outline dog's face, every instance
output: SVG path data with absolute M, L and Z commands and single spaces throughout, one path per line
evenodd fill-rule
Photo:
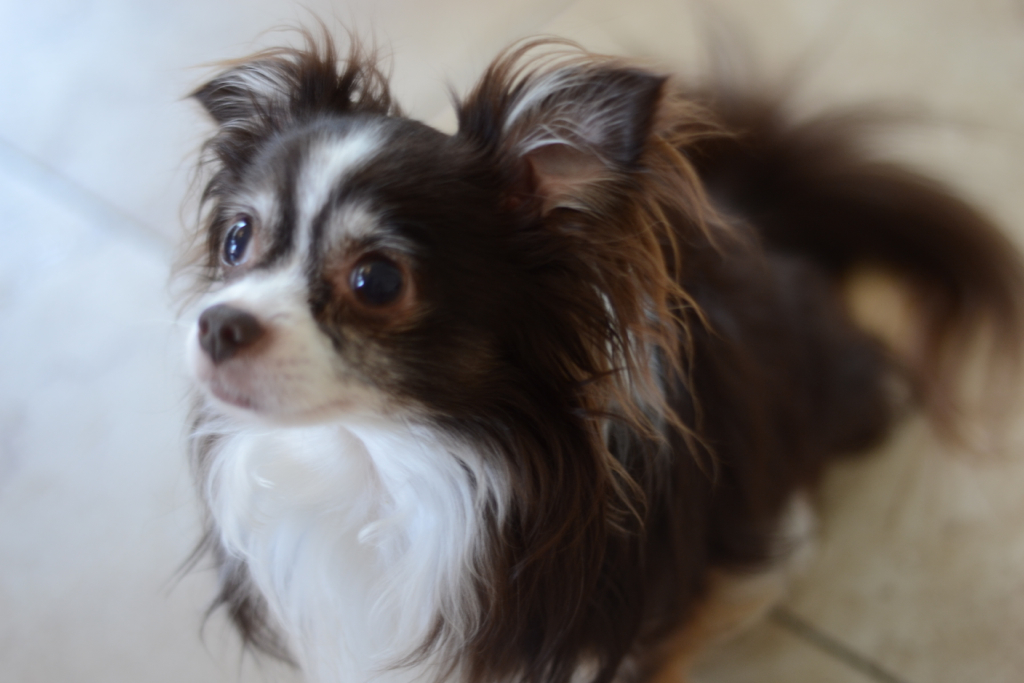
M 244 170 L 219 196 L 208 238 L 210 255 L 216 254 L 216 274 L 189 345 L 193 372 L 214 400 L 229 408 L 281 419 L 316 419 L 332 413 L 382 409 L 384 403 L 427 401 L 447 383 L 471 383 L 495 364 L 494 337 L 500 310 L 515 305 L 499 282 L 515 280 L 505 238 L 513 232 L 510 213 L 501 211 L 494 175 L 466 145 L 417 123 L 400 118 L 354 115 L 319 119 L 267 141 Z
M 337 415 L 400 409 L 449 415 L 474 411 L 485 399 L 513 391 L 529 373 L 565 374 L 575 380 L 595 369 L 586 367 L 589 341 L 578 338 L 590 326 L 606 335 L 609 296 L 594 279 L 601 276 L 578 248 L 584 234 L 564 221 L 595 188 L 610 197 L 624 181 L 642 148 L 663 80 L 643 73 L 608 69 L 578 76 L 569 71 L 515 93 L 510 75 L 491 75 L 461 112 L 461 131 L 453 137 L 397 115 L 378 73 L 353 59 L 339 78 L 332 57 L 293 52 L 291 59 L 274 56 L 230 69 L 195 95 L 222 127 L 211 142 L 219 167 L 206 192 L 205 266 L 208 285 L 189 345 L 191 371 L 212 402 L 226 412 L 285 422 L 319 421 Z

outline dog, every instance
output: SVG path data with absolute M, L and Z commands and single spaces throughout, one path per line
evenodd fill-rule
M 207 142 L 202 214 L 191 258 L 199 306 L 186 354 L 197 389 L 189 443 L 208 528 L 197 553 L 212 556 L 220 574 L 218 598 L 248 644 L 299 665 L 312 681 L 519 681 L 535 683 L 683 680 L 696 653 L 765 612 L 814 538 L 813 491 L 827 465 L 880 443 L 909 403 L 919 403 L 943 425 L 955 419 L 958 365 L 980 330 L 989 330 L 995 354 L 1012 355 L 1022 341 L 1024 267 L 1012 245 L 976 210 L 933 181 L 864 153 L 862 118 L 840 114 L 794 122 L 779 101 L 711 85 L 687 86 L 654 71 L 553 40 L 518 42 L 499 56 L 457 108 L 458 130 L 451 136 L 403 116 L 373 55 L 355 44 L 343 60 L 329 37 L 306 35 L 304 47 L 269 50 L 228 65 L 193 94 L 217 127 Z M 844 283 L 868 265 L 897 275 L 913 297 L 917 333 L 897 349 L 856 323 L 842 294 Z

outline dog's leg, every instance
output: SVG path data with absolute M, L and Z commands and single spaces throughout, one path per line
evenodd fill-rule
M 658 648 L 654 658 L 655 668 L 651 683 L 687 683 L 691 667 L 706 649 L 729 640 L 755 624 L 784 597 L 794 576 L 800 574 L 809 562 L 813 553 L 816 521 L 814 512 L 806 496 L 797 494 L 793 499 L 787 512 L 782 518 L 777 535 L 778 559 L 774 565 L 764 570 L 746 573 L 713 569 L 709 574 L 706 594 L 684 625 Z
M 789 579 L 787 571 L 771 570 L 766 572 L 752 575 L 739 575 L 715 570 L 710 577 L 706 596 L 684 627 L 673 635 L 659 648 L 662 662 L 653 678 L 651 683 L 688 683 L 690 670 L 697 658 L 708 648 L 731 639 L 756 623 L 783 597 Z

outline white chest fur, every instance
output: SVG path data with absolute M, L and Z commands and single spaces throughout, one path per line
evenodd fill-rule
M 441 618 L 454 642 L 472 632 L 480 615 L 473 592 L 473 576 L 479 576 L 485 540 L 481 522 L 485 506 L 500 517 L 505 498 L 503 478 L 480 454 L 424 428 L 400 422 L 380 420 L 297 428 L 244 427 L 223 438 L 212 455 L 206 493 L 224 550 L 247 563 L 250 574 L 270 605 L 271 613 L 286 633 L 290 647 L 311 679 L 323 682 L 381 680 L 399 683 L 422 677 L 438 664 L 438 654 L 411 668 L 388 668 L 418 647 Z

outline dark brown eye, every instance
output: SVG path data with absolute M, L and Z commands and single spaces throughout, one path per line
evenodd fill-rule
M 235 266 L 244 263 L 252 236 L 252 219 L 247 215 L 238 216 L 226 232 L 223 245 L 222 258 L 227 265 Z
M 389 259 L 379 256 L 372 256 L 361 261 L 351 270 L 350 281 L 351 289 L 362 304 L 373 307 L 380 307 L 388 305 L 396 301 L 402 293 L 404 285 L 405 276 L 401 267 Z

